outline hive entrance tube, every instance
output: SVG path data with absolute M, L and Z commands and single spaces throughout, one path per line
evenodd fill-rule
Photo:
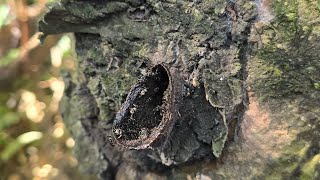
M 170 107 L 170 102 L 171 80 L 168 69 L 162 65 L 155 65 L 147 75 L 141 78 L 137 84 L 133 86 L 129 93 L 125 102 L 123 103 L 122 107 L 116 116 L 113 127 L 113 131 L 118 144 L 130 148 L 137 149 L 141 149 L 149 147 L 153 143 L 160 138 L 160 135 L 167 124 L 166 121 L 170 119 L 167 112 Z

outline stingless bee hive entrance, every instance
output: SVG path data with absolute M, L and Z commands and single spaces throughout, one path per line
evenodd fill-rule
M 150 142 L 157 138 L 161 129 L 162 120 L 167 119 L 164 117 L 169 104 L 169 92 L 171 88 L 169 88 L 170 81 L 169 72 L 163 65 L 157 65 L 151 69 L 151 70 L 146 76 L 142 77 L 136 85 L 132 87 L 128 95 L 126 100 L 122 106 L 121 110 L 117 113 L 116 119 L 114 123 L 114 134 L 118 142 L 123 145 L 129 147 L 134 148 L 138 148 L 144 144 L 146 145 Z

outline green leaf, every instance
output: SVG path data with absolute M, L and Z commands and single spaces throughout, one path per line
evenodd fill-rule
M 12 139 L 8 134 L 4 132 L 0 132 L 0 146 L 4 146 L 10 142 L 11 140 L 12 142 Z
M 69 54 L 71 49 L 71 40 L 68 35 L 65 35 L 58 41 L 57 46 L 62 49 L 64 57 L 67 54 Z
M 33 142 L 42 138 L 43 134 L 40 132 L 35 131 L 32 131 L 22 134 L 19 136 L 13 141 L 9 143 L 1 153 L 0 155 L 0 159 L 3 161 L 7 161 L 8 160 L 15 154 L 25 145 Z
M 20 117 L 18 113 L 10 112 L 8 112 L 2 115 L 0 113 L 0 131 L 1 131 L 6 128 L 10 127 L 11 125 L 15 124 L 19 121 Z
M 28 144 L 34 141 L 38 140 L 42 138 L 42 132 L 35 131 L 32 131 L 25 133 L 19 136 L 17 139 L 20 143 L 24 144 Z
M 4 4 L 0 4 L 0 29 L 3 26 L 8 24 L 10 19 L 9 20 L 9 15 L 10 9 L 8 5 Z

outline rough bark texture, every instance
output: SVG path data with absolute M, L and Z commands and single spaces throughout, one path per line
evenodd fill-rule
M 320 87 L 319 58 L 319 28 L 304 27 L 310 16 L 299 8 L 309 2 L 294 3 L 289 5 L 285 2 L 274 2 L 267 6 L 266 2 L 244 0 L 232 1 L 220 0 L 200 1 L 159 1 L 155 0 L 93 1 L 80 1 L 66 0 L 54 5 L 39 24 L 39 28 L 45 35 L 66 32 L 75 32 L 76 41 L 77 65 L 76 72 L 71 73 L 67 72 L 63 73 L 66 85 L 65 93 L 61 106 L 62 115 L 68 128 L 76 140 L 75 154 L 78 158 L 82 170 L 92 173 L 103 179 L 179 179 L 202 178 L 222 179 L 301 178 L 319 178 L 319 137 L 319 91 Z M 267 7 L 274 8 L 273 15 L 268 14 Z

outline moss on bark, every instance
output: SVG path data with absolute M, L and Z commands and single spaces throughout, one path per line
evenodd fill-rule
M 319 13 L 318 5 L 313 1 L 298 1 L 294 3 L 276 1 L 269 7 L 258 1 L 226 1 L 222 0 L 198 1 L 157 1 L 159 0 L 110 2 L 94 1 L 67 1 L 54 5 L 39 24 L 40 29 L 45 35 L 64 32 L 76 32 L 77 69 L 74 75 L 65 75 L 66 89 L 65 95 L 61 108 L 65 121 L 78 143 L 75 148 L 82 168 L 95 174 L 101 178 L 150 178 L 181 179 L 206 177 L 216 179 L 287 178 L 313 178 L 319 176 L 319 145 L 317 141 L 319 133 L 319 69 L 319 27 L 316 20 L 311 20 L 315 13 Z M 182 81 L 181 96 L 187 99 L 174 113 L 180 115 L 173 128 L 166 146 L 162 149 L 126 150 L 113 145 L 112 124 L 131 87 L 154 66 L 161 63 L 169 67 L 170 71 L 178 72 L 177 76 Z M 271 8 L 274 19 L 266 18 L 260 14 L 265 10 L 260 8 Z M 206 109 L 201 98 L 205 98 L 213 110 Z M 310 11 L 304 9 L 310 5 L 315 8 Z M 247 91 L 250 91 L 249 105 Z M 210 152 L 212 147 L 216 158 Z

